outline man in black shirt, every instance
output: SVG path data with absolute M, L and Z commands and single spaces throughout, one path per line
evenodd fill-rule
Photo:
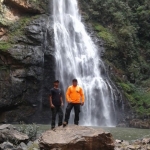
M 59 117 L 58 123 L 58 126 L 61 126 L 62 125 L 63 113 L 61 106 L 63 106 L 62 94 L 61 91 L 59 87 L 59 81 L 57 80 L 55 81 L 54 82 L 54 86 L 50 91 L 50 105 L 52 112 L 52 117 L 51 128 L 54 129 L 55 127 L 55 123 L 57 112 Z

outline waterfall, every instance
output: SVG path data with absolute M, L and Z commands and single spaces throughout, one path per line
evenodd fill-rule
M 85 105 L 81 109 L 80 124 L 84 125 L 95 126 L 112 126 L 116 125 L 116 118 L 114 96 L 113 90 L 107 76 L 105 69 L 104 63 L 100 57 L 100 53 L 101 49 L 98 49 L 86 31 L 84 24 L 81 21 L 81 16 L 79 12 L 77 0 L 53 0 L 53 10 L 54 32 L 55 53 L 56 63 L 56 78 L 60 80 L 63 90 L 66 91 L 67 87 L 72 84 L 72 79 L 77 77 L 79 85 L 83 88 L 85 95 Z

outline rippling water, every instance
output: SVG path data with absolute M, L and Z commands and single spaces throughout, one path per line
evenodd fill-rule
M 145 137 L 145 138 L 148 137 L 150 138 L 150 130 L 148 129 L 144 129 L 132 128 L 128 128 L 112 127 L 91 127 L 94 128 L 100 128 L 104 129 L 104 131 L 112 133 L 112 134 L 114 138 L 115 139 L 126 140 L 130 141 L 132 140 L 141 139 Z M 46 130 L 50 129 L 50 125 L 39 125 L 39 129 L 41 133 L 42 132 Z

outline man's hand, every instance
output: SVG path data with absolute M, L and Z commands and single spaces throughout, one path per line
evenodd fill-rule
M 61 106 L 64 106 L 63 102 L 62 101 Z
M 55 107 L 52 103 L 50 106 L 51 108 L 55 108 Z
M 82 107 L 84 104 L 84 102 L 82 102 L 81 105 Z

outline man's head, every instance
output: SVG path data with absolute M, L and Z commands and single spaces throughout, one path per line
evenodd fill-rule
M 72 82 L 73 86 L 77 86 L 78 81 L 76 80 L 78 79 L 73 79 Z
M 59 84 L 59 80 L 55 80 L 54 83 L 54 87 L 58 88 Z

